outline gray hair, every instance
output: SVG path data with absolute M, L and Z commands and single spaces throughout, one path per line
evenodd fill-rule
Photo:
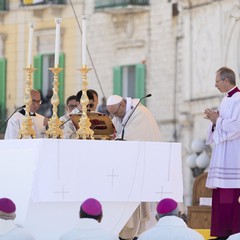
M 236 79 L 234 71 L 232 69 L 225 67 L 223 67 L 221 68 L 216 72 L 220 74 L 221 80 L 224 80 L 226 77 L 231 85 L 236 85 Z
M 165 216 L 177 216 L 178 218 L 179 214 L 179 208 L 178 207 L 172 211 L 165 214 L 162 214 L 158 213 L 157 215 L 158 219 L 159 219 Z

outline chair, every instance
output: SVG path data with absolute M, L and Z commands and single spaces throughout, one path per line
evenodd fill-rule
M 192 206 L 188 206 L 188 225 L 190 228 L 197 229 L 210 229 L 211 223 L 211 206 L 201 206 L 199 205 L 200 201 L 200 197 L 211 198 L 212 196 L 212 189 L 207 188 L 205 187 L 207 178 L 207 172 L 205 172 L 201 174 L 195 179 L 193 186 L 193 195 Z

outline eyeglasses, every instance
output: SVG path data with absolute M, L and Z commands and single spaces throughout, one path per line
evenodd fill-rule
M 77 105 L 73 105 L 72 104 L 68 105 L 68 107 L 69 108 L 73 109 L 77 107 Z
M 40 100 L 39 100 L 32 99 L 32 104 L 36 104 L 39 105 L 43 102 Z
M 94 104 L 92 103 L 90 104 L 89 105 L 88 103 L 87 108 L 93 108 L 94 106 Z
M 119 104 L 118 109 L 113 113 L 110 114 L 115 115 L 119 112 L 119 111 L 122 104 L 122 100 Z

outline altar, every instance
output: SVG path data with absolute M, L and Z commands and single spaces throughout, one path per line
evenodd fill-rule
M 107 141 L 56 139 L 23 139 L 21 140 L 0 140 L 0 198 L 9 196 L 16 204 L 16 222 L 29 230 L 37 240 L 57 240 L 65 232 L 74 226 L 78 218 L 79 206 L 86 198 L 93 197 L 101 201 L 103 208 L 103 220 L 101 224 L 110 231 L 118 234 L 140 202 L 157 202 L 163 198 L 170 197 L 179 202 L 183 202 L 183 186 L 181 152 L 181 143 L 122 141 Z

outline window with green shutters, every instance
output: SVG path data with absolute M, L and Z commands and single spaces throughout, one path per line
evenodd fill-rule
M 146 77 L 145 70 L 145 64 L 135 64 L 137 65 L 118 66 L 113 68 L 113 94 L 119 95 L 125 97 L 140 98 L 144 96 L 145 96 L 145 81 Z
M 7 60 L 4 58 L 0 58 L 0 125 L 1 127 L 6 118 L 6 74 Z M 5 130 L 5 128 L 3 128 L 2 127 L 1 132 L 4 132 Z
M 54 65 L 54 54 L 39 54 L 34 57 L 34 66 L 37 70 L 34 73 L 33 88 L 41 91 L 43 103 L 40 109 L 40 113 L 44 115 L 49 115 L 49 97 L 53 87 L 52 85 L 53 79 L 53 73 L 47 68 L 52 68 Z M 59 79 L 58 92 L 59 100 L 60 102 L 58 108 L 58 116 L 60 116 L 64 115 L 64 69 L 59 73 L 59 76 L 58 81 Z M 63 53 L 62 52 L 59 56 L 59 66 L 60 68 L 64 68 L 65 61 L 65 58 Z

